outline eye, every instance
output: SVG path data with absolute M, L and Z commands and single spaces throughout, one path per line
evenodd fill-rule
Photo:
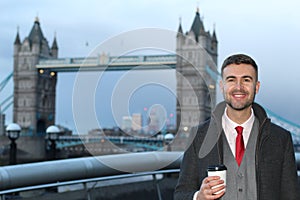
M 228 81 L 230 83 L 235 81 L 235 79 L 234 78 L 231 78 L 227 79 L 227 83 Z
M 253 80 L 250 78 L 246 78 L 245 77 L 244 82 L 251 82 Z

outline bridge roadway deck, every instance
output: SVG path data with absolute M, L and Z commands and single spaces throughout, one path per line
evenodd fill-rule
M 175 69 L 176 67 L 176 55 L 170 54 L 165 55 L 131 56 L 127 56 L 117 57 L 115 56 L 102 58 L 102 57 L 73 58 L 68 58 L 48 59 L 40 60 L 36 67 L 39 70 L 48 70 L 56 72 L 66 72 L 89 71 L 114 71 L 137 70 L 142 70 Z

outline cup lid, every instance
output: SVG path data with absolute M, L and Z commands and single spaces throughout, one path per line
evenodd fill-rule
M 226 166 L 222 164 L 218 165 L 211 165 L 207 167 L 207 171 L 218 171 L 227 170 Z

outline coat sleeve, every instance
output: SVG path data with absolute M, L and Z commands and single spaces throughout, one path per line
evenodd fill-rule
M 184 154 L 181 166 L 179 178 L 177 185 L 175 189 L 174 198 L 174 200 L 192 200 L 193 198 L 194 193 L 199 190 L 199 185 L 198 164 L 198 154 L 196 154 L 194 146 L 194 142 L 193 142 Z
M 300 189 L 298 181 L 297 172 L 297 168 L 295 160 L 295 155 L 291 136 L 289 133 L 288 135 L 284 156 L 284 158 L 282 170 L 282 174 L 281 181 L 282 179 L 281 186 L 281 198 L 279 199 L 299 200 L 300 200 Z
M 206 121 L 198 126 L 191 129 L 189 146 L 185 152 L 182 160 L 180 173 L 177 185 L 175 189 L 174 198 L 176 200 L 192 200 L 194 195 L 200 188 L 203 179 L 207 176 L 206 172 L 206 168 L 209 164 L 219 162 L 218 157 L 219 159 L 217 148 L 217 144 L 209 154 L 202 158 L 199 157 L 199 152 L 200 148 L 203 143 L 204 139 L 207 134 L 208 126 L 209 128 L 210 121 Z

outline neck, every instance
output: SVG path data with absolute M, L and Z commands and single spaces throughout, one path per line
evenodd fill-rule
M 251 114 L 251 106 L 249 106 L 249 107 L 242 110 L 236 110 L 227 105 L 227 115 L 230 119 L 238 124 L 242 124 L 250 118 Z

